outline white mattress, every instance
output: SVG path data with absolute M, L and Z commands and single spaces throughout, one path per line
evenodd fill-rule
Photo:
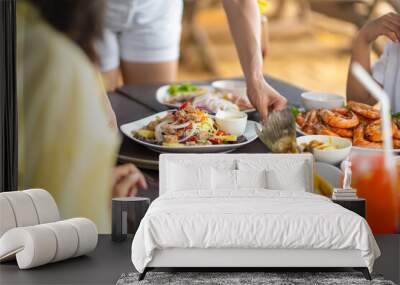
M 371 272 L 374 260 L 381 254 L 367 223 L 362 217 L 335 204 L 328 199 L 319 195 L 305 192 L 251 189 L 234 192 L 229 195 L 224 194 L 219 197 L 211 196 L 199 196 L 197 191 L 186 191 L 182 193 L 173 192 L 164 194 L 153 202 L 141 223 L 132 243 L 132 261 L 138 271 L 142 272 L 152 259 L 156 249 L 182 248 L 225 248 L 270 249 L 334 249 L 359 250 L 366 265 Z

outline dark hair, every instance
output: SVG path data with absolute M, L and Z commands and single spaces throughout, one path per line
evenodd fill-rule
M 43 18 L 49 22 L 54 28 L 65 34 L 73 40 L 78 45 L 79 45 L 92 62 L 97 62 L 97 55 L 95 49 L 95 40 L 102 38 L 104 13 L 104 0 L 29 0 L 33 5 L 37 7 Z

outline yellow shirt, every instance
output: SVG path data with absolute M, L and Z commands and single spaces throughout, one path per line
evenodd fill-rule
M 18 131 L 19 137 L 18 151 L 19 155 L 19 189 L 42 188 L 50 192 L 57 202 L 62 218 L 87 217 L 96 223 L 100 233 L 110 233 L 111 176 L 119 141 L 117 135 L 108 127 L 105 107 L 98 95 L 101 91 L 95 69 L 81 49 L 65 36 L 55 30 L 43 21 L 35 9 L 26 2 L 18 1 L 17 8 L 17 85 L 19 127 Z

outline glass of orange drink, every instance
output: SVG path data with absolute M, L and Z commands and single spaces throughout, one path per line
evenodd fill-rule
M 382 152 L 373 153 L 353 154 L 351 158 L 352 164 L 352 187 L 357 189 L 357 195 L 362 198 L 366 198 L 366 218 L 374 234 L 379 234 L 398 233 L 400 229 L 399 219 L 400 215 L 400 159 L 397 159 L 396 169 L 388 169 L 385 165 L 384 156 Z

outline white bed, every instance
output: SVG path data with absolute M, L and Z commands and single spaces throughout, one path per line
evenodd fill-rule
M 132 261 L 137 270 L 142 273 L 140 280 L 148 270 L 155 267 L 293 267 L 351 267 L 363 269 L 364 274 L 368 279 L 374 263 L 380 252 L 368 225 L 363 218 L 319 195 L 312 193 L 313 160 L 311 155 L 233 154 L 205 154 L 201 155 L 181 154 L 162 154 L 160 158 L 160 197 L 153 202 L 141 223 L 132 243 Z

